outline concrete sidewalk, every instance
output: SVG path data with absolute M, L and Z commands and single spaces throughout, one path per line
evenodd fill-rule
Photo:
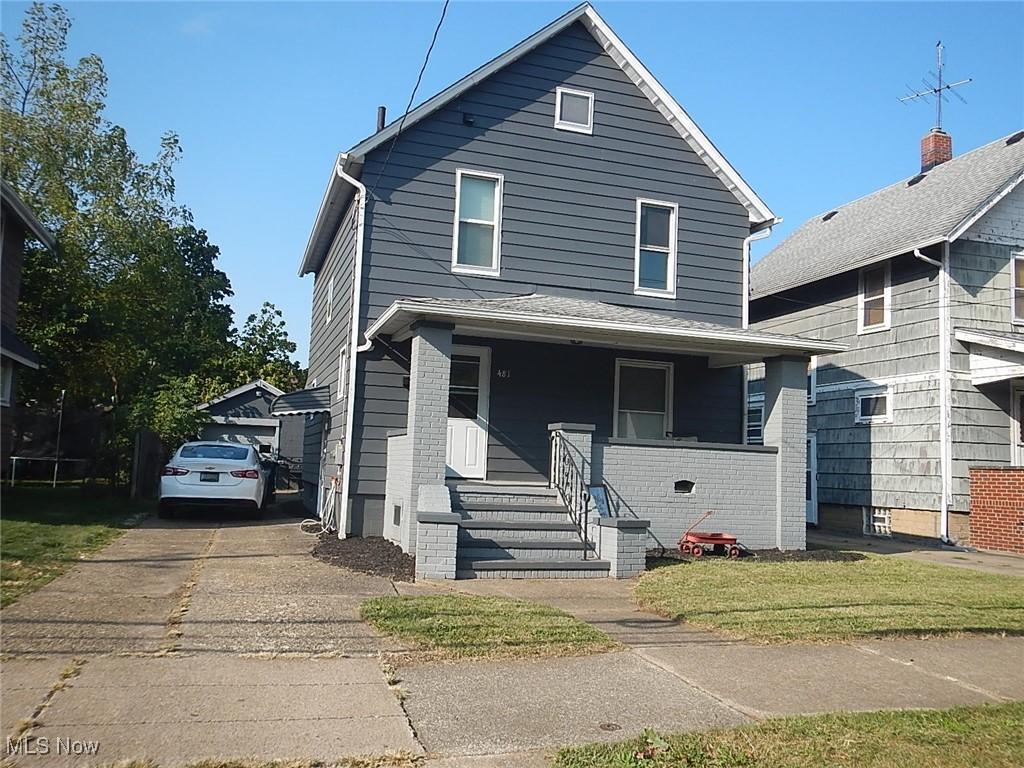
M 410 690 L 405 708 L 428 752 L 455 755 L 526 751 L 542 746 L 621 739 L 639 733 L 644 727 L 683 730 L 746 722 L 773 716 L 904 708 L 936 708 L 1024 699 L 1024 638 L 968 638 L 770 646 L 736 642 L 640 611 L 631 600 L 632 583 L 600 580 L 560 581 L 484 580 L 441 586 L 406 585 L 400 590 L 409 594 L 444 589 L 471 594 L 509 597 L 551 604 L 601 629 L 627 646 L 623 652 L 578 659 L 411 666 L 401 668 L 402 685 Z M 620 727 L 611 731 L 601 728 L 609 723 Z

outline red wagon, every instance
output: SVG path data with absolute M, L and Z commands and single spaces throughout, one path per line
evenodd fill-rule
M 737 543 L 737 537 L 726 533 L 716 532 L 709 533 L 693 532 L 695 528 L 712 515 L 712 511 L 708 511 L 688 529 L 678 543 L 680 549 L 682 553 L 699 559 L 709 550 L 726 555 L 730 558 L 738 558 L 740 554 L 740 549 Z

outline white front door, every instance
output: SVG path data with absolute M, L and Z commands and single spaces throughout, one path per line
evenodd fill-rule
M 451 361 L 448 408 L 446 464 L 448 477 L 484 479 L 486 475 L 490 365 L 490 349 L 483 347 L 454 346 Z
M 1014 466 L 1024 466 L 1024 383 L 1014 382 L 1011 387 L 1011 422 L 1010 426 L 1011 462 Z
M 811 434 L 807 436 L 806 443 L 807 456 L 805 489 L 806 503 L 806 521 L 811 524 L 818 525 L 817 478 L 817 463 L 816 436 Z

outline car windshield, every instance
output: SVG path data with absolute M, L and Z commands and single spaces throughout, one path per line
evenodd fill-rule
M 248 459 L 249 447 L 205 444 L 185 445 L 180 449 L 180 458 L 187 459 L 214 459 L 240 461 Z

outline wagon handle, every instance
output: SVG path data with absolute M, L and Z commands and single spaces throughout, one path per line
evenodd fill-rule
M 692 525 L 684 532 L 684 537 L 690 533 L 706 519 L 713 514 L 713 510 L 708 510 Z

